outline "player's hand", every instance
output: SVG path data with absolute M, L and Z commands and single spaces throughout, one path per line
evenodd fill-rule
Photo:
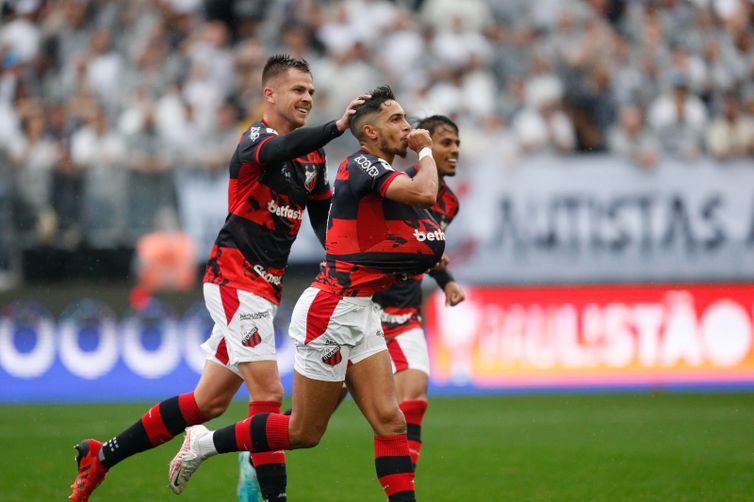
M 444 291 L 445 295 L 445 306 L 454 306 L 460 303 L 465 300 L 465 296 L 462 289 L 455 281 L 451 281 L 445 285 Z
M 345 132 L 345 130 L 349 128 L 350 122 L 351 117 L 355 114 L 357 107 L 364 103 L 368 100 L 371 99 L 371 95 L 364 94 L 358 97 L 350 102 L 345 111 L 342 117 L 336 121 L 336 126 L 340 133 Z
M 421 150 L 426 147 L 432 147 L 432 141 L 431 137 L 429 133 L 426 129 L 414 129 L 409 132 L 407 139 L 409 148 L 418 153 Z

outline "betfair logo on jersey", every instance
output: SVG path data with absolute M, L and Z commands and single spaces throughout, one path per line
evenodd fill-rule
M 375 165 L 364 155 L 359 155 L 358 157 L 354 158 L 354 162 L 367 174 L 375 179 L 380 173 L 379 168 Z M 380 164 L 387 170 L 393 171 L 394 170 L 391 165 L 382 159 L 379 159 Z
M 242 342 L 243 346 L 251 348 L 255 347 L 260 344 L 262 340 L 257 327 L 253 326 L 252 328 L 248 330 L 243 333 Z
M 268 201 L 268 211 L 273 214 L 280 217 L 289 218 L 287 219 L 303 220 L 304 212 L 301 210 L 294 209 L 287 205 L 278 205 L 274 200 Z
M 442 230 L 438 229 L 432 232 L 422 232 L 417 229 L 416 228 L 413 234 L 417 241 L 421 242 L 428 241 L 445 241 L 445 235 Z
M 272 285 L 277 286 L 281 286 L 281 277 L 272 274 L 268 272 L 261 265 L 257 264 L 253 268 L 254 272 L 255 272 L 262 278 Z

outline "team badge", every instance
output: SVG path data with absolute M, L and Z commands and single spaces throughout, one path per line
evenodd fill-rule
M 261 132 L 261 128 L 259 127 L 251 127 L 249 131 L 249 137 L 251 141 L 256 141 L 259 137 Z
M 317 174 L 316 167 L 312 165 L 306 165 L 305 170 L 305 187 L 307 192 L 311 192 L 314 188 L 315 182 L 316 184 Z
M 333 367 L 341 363 L 342 361 L 341 349 L 339 345 L 334 345 L 327 349 L 324 353 L 322 357 L 322 361 L 326 364 Z
M 255 347 L 261 343 L 261 337 L 256 326 L 253 326 L 252 328 L 244 333 L 242 340 L 242 345 L 251 348 Z

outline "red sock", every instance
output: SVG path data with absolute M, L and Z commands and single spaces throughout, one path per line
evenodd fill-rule
M 287 483 L 286 466 L 286 460 L 285 453 L 281 450 L 271 452 L 257 453 L 250 454 L 251 461 L 256 470 L 258 479 L 262 493 L 265 497 L 273 500 L 277 500 L 280 494 L 285 492 Z M 280 413 L 280 403 L 269 401 L 254 401 L 249 403 L 249 418 L 260 413 Z
M 208 420 L 197 406 L 193 392 L 170 398 L 155 405 L 147 411 L 140 420 L 117 436 L 107 441 L 101 451 L 102 464 L 109 468 L 128 457 L 167 442 L 176 435 L 181 433 L 188 426 L 203 423 Z
M 407 435 L 410 455 L 414 467 L 417 465 L 422 445 L 421 438 L 421 426 L 424 415 L 428 407 L 428 402 L 421 400 L 410 400 L 401 402 L 399 406 L 403 412 L 407 423 Z
M 235 451 L 250 451 L 251 453 L 268 452 L 291 449 L 290 444 L 288 427 L 290 416 L 273 413 L 260 413 L 235 424 L 217 430 L 212 436 L 218 453 L 225 453 Z
M 414 472 L 409 453 L 407 438 L 405 434 L 394 436 L 374 436 L 375 464 L 378 479 L 390 502 L 415 501 L 414 478 Z

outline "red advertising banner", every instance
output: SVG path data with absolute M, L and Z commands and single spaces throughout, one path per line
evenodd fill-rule
M 696 285 L 691 286 L 625 286 L 514 288 L 466 288 L 467 300 L 456 307 L 445 307 L 443 294 L 433 294 L 426 304 L 426 322 L 434 385 L 469 385 L 486 388 L 630 386 L 656 386 L 686 384 L 754 384 L 754 285 Z

